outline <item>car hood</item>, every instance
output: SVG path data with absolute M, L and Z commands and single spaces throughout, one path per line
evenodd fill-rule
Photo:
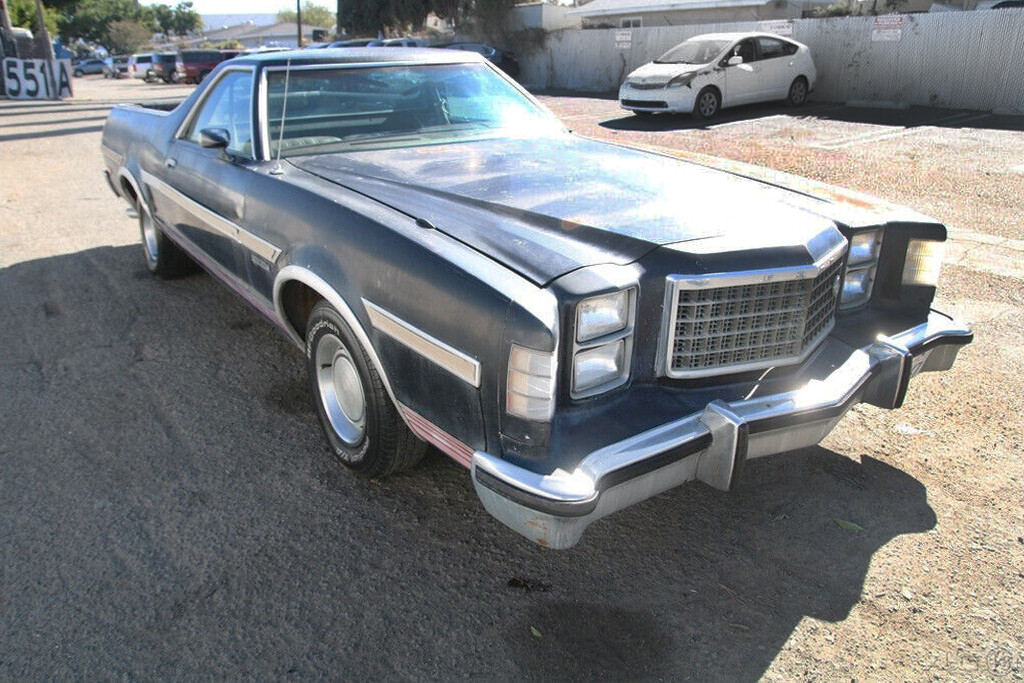
M 661 245 L 728 236 L 734 244 L 772 246 L 802 243 L 834 224 L 812 208 L 824 206 L 824 202 L 761 182 L 672 158 L 567 135 L 535 140 L 489 140 L 410 148 L 352 152 L 293 158 L 288 161 L 300 169 L 370 197 L 420 220 L 489 256 L 542 285 L 574 269 L 601 263 L 628 264 Z
M 712 67 L 708 64 L 661 64 L 651 62 L 631 72 L 627 78 L 628 82 L 634 85 L 641 85 L 654 86 L 665 85 L 672 79 L 679 76 L 704 70 L 708 70 Z

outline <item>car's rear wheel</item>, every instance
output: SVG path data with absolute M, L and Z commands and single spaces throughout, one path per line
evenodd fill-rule
M 694 106 L 693 113 L 694 118 L 700 120 L 704 120 L 712 118 L 718 113 L 721 105 L 721 97 L 718 90 L 708 85 L 698 93 Z
M 423 457 L 426 447 L 406 426 L 387 392 L 377 371 L 357 338 L 335 309 L 322 300 L 312 310 L 306 331 L 306 355 L 309 386 L 321 424 L 334 454 L 344 465 L 364 476 L 382 477 L 413 466 Z
M 808 91 L 808 84 L 806 79 L 802 75 L 793 81 L 791 85 L 785 102 L 787 106 L 794 107 L 802 106 L 806 102 Z
M 167 238 L 156 223 L 146 203 L 140 200 L 137 204 L 137 210 L 145 262 L 148 270 L 156 276 L 167 279 L 182 276 L 194 271 L 195 265 L 183 250 Z

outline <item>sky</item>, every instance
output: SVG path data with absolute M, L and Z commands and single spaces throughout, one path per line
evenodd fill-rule
M 270 13 L 276 14 L 280 9 L 295 9 L 295 0 L 193 0 L 193 8 L 200 14 L 237 14 Z M 316 3 L 330 7 L 336 4 L 333 0 Z M 160 4 L 161 0 L 143 0 L 145 4 Z M 173 5 L 177 4 L 176 0 L 162 0 L 163 4 Z

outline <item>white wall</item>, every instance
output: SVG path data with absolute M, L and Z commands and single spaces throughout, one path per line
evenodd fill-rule
M 810 46 L 819 73 L 814 99 L 835 102 L 859 101 L 1024 113 L 1024 9 L 903 15 L 902 39 L 892 42 L 872 41 L 873 16 L 794 20 L 793 38 Z M 691 36 L 709 32 L 759 30 L 758 22 L 633 29 L 631 45 L 627 50 L 616 46 L 616 30 L 568 30 L 551 34 L 544 49 L 521 57 L 521 80 L 529 86 L 597 92 L 614 92 L 629 72 Z

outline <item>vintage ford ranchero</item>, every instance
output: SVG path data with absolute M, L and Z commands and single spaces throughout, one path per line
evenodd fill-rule
M 749 459 L 817 444 L 859 401 L 889 409 L 901 407 L 911 380 L 918 372 L 948 370 L 971 329 L 932 309 L 946 235 L 944 225 L 907 210 L 820 184 L 704 158 L 685 160 L 589 140 L 571 133 L 510 79 L 473 53 L 436 50 L 351 49 L 280 53 L 232 59 L 219 66 L 189 98 L 169 111 L 133 105 L 115 107 L 105 125 L 102 146 L 109 185 L 137 211 L 146 264 L 156 276 L 175 277 L 196 262 L 239 294 L 306 351 L 310 391 L 328 441 L 344 465 L 372 477 L 414 465 L 429 442 L 469 469 L 476 493 L 489 513 L 519 533 L 550 548 L 572 547 L 592 521 L 693 479 L 728 490 Z

